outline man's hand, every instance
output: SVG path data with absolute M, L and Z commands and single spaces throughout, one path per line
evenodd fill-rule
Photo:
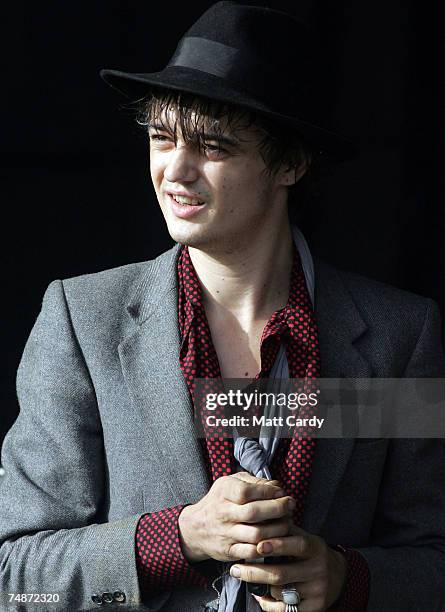
M 255 477 L 244 471 L 228 476 L 222 477 L 215 481 L 207 494 L 197 503 L 184 508 L 179 517 L 179 529 L 183 553 L 188 560 L 194 562 L 211 558 L 222 561 L 234 561 L 242 559 L 257 559 L 263 556 L 257 549 L 258 543 L 269 538 L 279 538 L 290 534 L 292 513 L 295 507 L 295 501 L 284 493 L 278 482 Z
M 341 553 L 329 548 L 323 539 L 307 532 L 293 525 L 290 535 L 286 537 L 270 538 L 258 543 L 257 552 L 263 556 L 285 556 L 294 557 L 296 561 L 280 564 L 243 564 L 231 566 L 231 575 L 247 582 L 271 584 L 271 596 L 255 597 L 263 610 L 267 612 L 285 612 L 285 606 L 282 600 L 282 586 L 289 583 L 296 588 L 302 598 L 302 602 L 298 607 L 299 612 L 324 612 L 339 598 L 346 580 L 346 561 Z

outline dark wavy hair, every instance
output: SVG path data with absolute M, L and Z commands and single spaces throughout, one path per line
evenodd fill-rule
M 136 122 L 147 132 L 150 124 L 160 124 L 167 130 L 175 134 L 179 132 L 186 142 L 192 142 L 199 147 L 203 147 L 204 135 L 207 131 L 220 135 L 228 131 L 235 135 L 238 131 L 251 127 L 256 128 L 260 134 L 259 151 L 266 167 L 266 172 L 273 176 L 283 164 L 288 168 L 294 167 L 296 175 L 302 163 L 309 166 L 304 176 L 295 184 L 289 187 L 288 194 L 289 213 L 292 219 L 298 219 L 306 206 L 311 194 L 314 189 L 316 172 L 318 165 L 318 155 L 300 134 L 256 112 L 223 102 L 179 91 L 160 89 L 155 90 L 148 96 L 138 101 L 136 105 Z M 177 119 L 174 125 L 170 125 L 167 118 L 171 109 L 177 111 Z

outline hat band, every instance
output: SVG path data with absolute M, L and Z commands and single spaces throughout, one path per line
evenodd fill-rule
M 234 48 L 218 42 L 199 37 L 184 37 L 180 42 L 175 52 L 168 65 L 192 68 L 223 78 L 228 78 L 235 64 L 235 60 L 238 50 Z
M 211 40 L 200 37 L 183 37 L 168 65 L 193 69 L 225 79 L 239 89 L 252 95 L 272 109 L 277 106 L 277 99 L 282 111 L 288 111 L 287 106 L 295 113 L 298 105 L 300 116 L 302 111 L 301 97 L 299 94 L 297 106 L 291 79 L 283 79 L 280 71 L 263 62 L 259 62 L 245 51 Z

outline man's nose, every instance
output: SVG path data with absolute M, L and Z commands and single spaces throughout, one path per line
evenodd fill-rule
M 171 152 L 168 163 L 164 171 L 164 176 L 167 181 L 171 183 L 180 182 L 190 182 L 195 181 L 198 177 L 198 171 L 196 155 L 185 146 L 183 145 L 175 148 L 175 150 Z

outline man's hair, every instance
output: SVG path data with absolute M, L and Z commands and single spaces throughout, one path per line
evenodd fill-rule
M 296 184 L 289 187 L 288 194 L 289 211 L 292 217 L 298 218 L 309 197 L 317 163 L 317 155 L 298 133 L 254 111 L 226 103 L 179 91 L 158 89 L 138 102 L 136 119 L 138 124 L 146 129 L 150 125 L 159 125 L 176 135 L 179 131 L 185 141 L 202 147 L 205 133 L 209 131 L 220 136 L 229 131 L 236 136 L 238 131 L 252 127 L 256 128 L 260 134 L 259 151 L 268 172 L 272 177 L 283 164 L 287 169 L 293 167 L 297 173 L 302 164 L 307 164 L 307 172 Z M 178 111 L 175 126 L 167 122 L 171 110 Z

